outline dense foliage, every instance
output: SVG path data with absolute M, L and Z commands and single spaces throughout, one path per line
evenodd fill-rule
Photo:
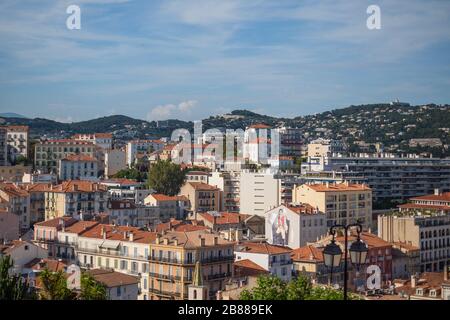
M 100 283 L 95 280 L 92 276 L 86 273 L 83 273 L 81 277 L 81 288 L 80 299 L 85 300 L 106 300 L 107 298 L 106 291 L 106 287 Z
M 28 284 L 24 281 L 20 275 L 10 274 L 10 270 L 14 264 L 10 256 L 4 256 L 0 258 L 0 300 L 18 300 L 29 299 L 33 297 L 29 293 L 29 288 Z
M 159 161 L 155 164 L 151 166 L 149 171 L 148 178 L 148 187 L 154 190 L 158 193 L 173 196 L 179 193 L 180 189 L 184 182 L 186 173 L 185 171 L 181 169 L 180 165 L 165 160 L 163 161 Z

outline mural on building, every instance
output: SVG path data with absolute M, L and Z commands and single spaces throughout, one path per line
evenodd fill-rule
M 289 221 L 287 220 L 287 216 L 282 208 L 277 212 L 271 213 L 270 221 L 272 228 L 272 244 L 285 246 L 288 244 L 289 228 Z

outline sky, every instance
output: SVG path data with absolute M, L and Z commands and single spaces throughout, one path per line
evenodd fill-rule
M 442 0 L 167 0 L 1 0 L 0 5 L 0 112 L 14 112 L 30 117 L 43 117 L 65 122 L 77 121 L 116 114 L 122 114 L 145 120 L 161 120 L 171 118 L 195 120 L 241 108 L 269 115 L 291 117 L 316 113 L 351 105 L 392 101 L 397 98 L 413 104 L 434 103 L 450 103 L 450 1 Z M 70 30 L 66 27 L 67 7 L 74 4 L 81 8 L 81 30 Z M 381 30 L 367 29 L 368 5 L 377 4 L 381 11 Z

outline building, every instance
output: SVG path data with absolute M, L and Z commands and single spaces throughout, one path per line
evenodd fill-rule
M 420 248 L 420 272 L 433 272 L 442 271 L 446 263 L 450 258 L 450 215 L 438 213 L 425 215 L 398 213 L 394 213 L 382 215 L 378 217 L 378 236 L 389 242 L 402 242 Z
M 420 248 L 407 243 L 398 242 L 394 242 L 392 245 L 392 274 L 393 279 L 407 279 L 416 274 L 420 272 Z
M 315 165 L 311 163 L 312 159 L 308 158 L 308 162 L 302 168 L 302 172 L 313 171 L 332 171 L 341 172 L 344 179 L 353 182 L 362 180 L 373 189 L 373 195 L 374 203 L 381 203 L 390 201 L 403 202 L 410 198 L 433 193 L 435 189 L 439 189 L 443 191 L 450 191 L 450 159 L 430 158 L 426 158 L 415 155 L 399 156 L 392 154 L 373 154 L 363 153 L 349 155 L 335 154 L 329 157 L 319 158 L 318 164 Z
M 240 212 L 252 215 L 254 214 L 264 216 L 267 211 L 268 210 L 278 206 L 281 204 L 281 180 L 279 179 L 273 174 L 269 172 L 257 172 L 243 171 L 240 175 Z
M 104 212 L 106 208 L 107 194 L 107 188 L 96 182 L 73 180 L 68 180 L 59 185 L 53 186 L 48 190 L 45 191 L 45 216 L 46 220 L 67 215 L 69 216 L 78 217 L 82 214 L 85 215 L 92 215 Z
M 8 152 L 7 131 L 5 127 L 0 127 L 0 167 L 3 167 L 8 165 Z
M 150 244 L 150 275 L 149 290 L 152 294 L 151 298 L 160 300 L 163 299 L 188 299 L 188 287 L 193 281 L 194 272 L 196 261 L 201 265 L 203 285 L 207 287 L 210 299 L 215 297 L 216 293 L 224 289 L 227 281 L 233 277 L 234 243 L 220 238 L 217 234 L 204 230 L 189 232 L 180 232 L 168 231 L 162 235 L 158 235 L 154 241 Z
M 80 154 L 78 155 L 73 154 L 59 160 L 59 164 L 58 177 L 60 181 L 71 180 L 89 180 L 93 181 L 98 180 L 99 168 L 98 164 L 98 160 L 90 156 Z
M 190 203 L 190 210 L 194 212 L 220 211 L 220 205 L 221 193 L 219 188 L 204 183 L 198 182 L 186 182 L 181 188 L 179 194 L 186 197 Z
M 137 182 L 139 181 L 123 178 L 113 178 L 106 180 L 101 180 L 100 184 L 104 186 L 108 189 L 108 194 L 111 199 L 116 200 L 128 200 L 133 201 L 137 204 L 143 204 L 145 198 L 150 194 L 155 192 L 150 189 L 146 189 L 144 182 Z
M 208 184 L 209 176 L 210 175 L 208 172 L 202 171 L 190 171 L 186 173 L 186 181 L 189 182 L 201 182 L 207 184 Z
M 119 171 L 127 168 L 126 157 L 126 153 L 124 150 L 118 149 L 113 149 L 105 152 L 105 177 L 110 178 L 119 172 Z
M 26 275 L 28 270 L 27 269 L 27 264 L 31 261 L 37 258 L 40 259 L 47 258 L 47 254 L 46 250 L 32 243 L 27 241 L 23 241 L 19 239 L 5 244 L 0 244 L 0 258 L 3 256 L 9 256 L 13 262 L 13 266 L 10 270 L 11 273 L 19 275 Z
M 24 174 L 30 174 L 32 170 L 32 166 L 25 166 L 21 164 L 18 165 L 10 166 L 0 166 L 0 181 L 8 181 L 16 183 L 18 183 L 22 182 Z M 0 161 L 1 163 L 1 158 Z
M 307 204 L 295 206 L 288 206 L 282 205 L 268 211 L 266 213 L 265 233 L 267 241 L 271 244 L 285 246 L 292 248 L 302 247 L 308 243 L 316 241 L 327 234 L 328 229 L 326 223 L 326 215 L 315 208 Z
M 186 214 L 186 210 L 190 207 L 190 202 L 186 196 L 169 196 L 162 194 L 158 194 L 154 193 L 147 196 L 144 200 L 144 205 L 152 207 L 159 207 L 159 219 L 162 221 L 167 221 L 173 218 L 179 219 L 184 218 Z
M 225 171 L 221 172 L 215 171 L 211 172 L 207 183 L 214 186 L 218 188 L 222 191 L 221 207 L 226 211 L 233 212 L 240 212 L 240 171 Z
M 21 156 L 28 159 L 28 155 L 29 149 L 28 150 L 29 136 L 29 126 L 15 126 L 11 125 L 6 127 L 7 129 L 7 142 L 8 156 L 8 160 L 10 164 L 14 164 L 19 156 Z
M 19 239 L 20 235 L 20 230 L 19 215 L 15 214 L 4 209 L 0 209 L 0 243 L 7 242 L 13 240 Z
M 293 270 L 295 275 L 304 275 L 310 278 L 314 284 L 338 284 L 339 286 L 343 286 L 344 280 L 344 261 L 343 259 L 338 267 L 333 268 L 332 273 L 329 267 L 325 266 L 323 254 L 324 247 L 316 244 L 310 244 L 297 248 L 292 251 L 291 256 L 293 263 Z
M 290 281 L 292 277 L 293 263 L 290 256 L 292 251 L 290 248 L 283 246 L 272 245 L 265 242 L 242 242 L 235 246 L 235 252 L 236 262 L 247 259 L 258 265 L 268 271 L 271 275 L 276 276 L 286 282 Z
M 107 300 L 138 300 L 139 290 L 139 285 L 140 281 L 138 277 L 110 270 L 102 269 L 94 269 L 89 271 L 88 269 L 87 274 L 91 275 L 95 280 L 97 282 L 101 284 L 105 287 L 106 291 Z
M 450 214 L 450 192 L 443 193 L 440 189 L 435 189 L 434 194 L 416 197 L 409 199 L 409 203 L 398 205 L 399 211 L 403 213 L 419 214 L 423 214 L 425 215 L 440 212 L 444 214 Z
M 59 139 L 57 140 L 47 140 L 39 142 L 35 146 L 35 167 L 43 173 L 57 173 L 58 165 L 58 161 L 65 158 L 70 155 L 76 154 L 80 155 L 84 155 L 95 158 L 98 153 L 98 147 L 91 142 L 68 139 Z
M 21 189 L 18 185 L 11 183 L 0 183 L 0 209 L 3 209 L 11 213 L 16 214 L 19 218 L 20 229 L 22 233 L 26 231 L 31 227 L 30 206 L 30 194 L 25 190 Z
M 34 223 L 46 220 L 45 219 L 45 192 L 52 188 L 52 183 L 35 183 L 31 184 L 27 183 L 28 184 L 22 183 L 24 184 L 19 185 L 20 188 L 28 192 L 30 196 L 30 223 L 34 224 Z
M 448 271 L 438 272 L 428 272 L 417 275 L 413 275 L 409 280 L 397 281 L 395 283 L 395 292 L 402 297 L 411 300 L 450 300 L 450 282 L 448 278 Z
M 159 140 L 134 140 L 127 143 L 126 150 L 126 163 L 130 168 L 135 162 L 137 154 L 141 153 L 146 154 L 151 154 L 152 152 L 162 150 L 165 145 L 163 141 Z
M 101 224 L 97 224 L 78 235 L 78 244 L 75 249 L 76 258 L 80 266 L 87 269 L 111 269 L 115 271 L 138 277 L 141 280 L 139 286 L 141 290 L 138 296 L 138 300 L 147 300 L 151 292 L 149 286 L 149 277 L 150 249 L 149 245 L 154 241 L 156 234 L 152 232 L 144 231 L 134 227 L 118 226 Z
M 345 148 L 343 143 L 342 142 L 337 140 L 333 140 L 317 139 L 308 144 L 308 156 L 313 157 L 322 157 L 329 156 L 335 153 L 339 153 L 344 151 Z
M 113 135 L 110 133 L 96 133 L 92 134 L 77 134 L 72 137 L 73 140 L 80 141 L 86 141 L 94 144 L 98 146 L 104 150 L 105 152 L 111 149 L 112 149 Z
M 307 203 L 316 208 L 320 211 L 326 213 L 327 225 L 329 227 L 335 224 L 349 224 L 357 221 L 363 225 L 363 228 L 367 229 L 371 227 L 372 219 L 372 192 L 371 188 L 364 184 L 353 184 L 348 182 L 332 184 L 328 183 L 322 184 L 305 184 L 295 187 L 293 191 L 293 203 Z
M 285 127 L 275 129 L 278 131 L 280 139 L 280 155 L 283 156 L 297 157 L 301 157 L 301 153 L 304 140 L 303 133 L 302 129 L 297 128 Z

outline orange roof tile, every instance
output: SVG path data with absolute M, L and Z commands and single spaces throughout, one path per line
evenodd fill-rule
M 288 247 L 281 246 L 268 244 L 267 242 L 263 242 L 259 243 L 255 242 L 244 242 L 239 244 L 236 251 L 248 252 L 252 253 L 263 254 L 279 254 L 288 253 L 292 252 L 292 249 Z
M 118 226 L 102 224 L 98 224 L 93 227 L 85 231 L 80 234 L 81 237 L 95 238 L 102 239 L 103 237 L 102 232 L 106 232 L 106 239 L 111 240 L 130 241 L 129 238 L 124 238 L 124 233 L 133 234 L 133 242 L 138 243 L 149 243 L 156 238 L 156 232 L 143 231 L 138 228 L 134 227 L 122 226 Z
M 239 260 L 234 262 L 234 267 L 235 275 L 236 277 L 257 276 L 270 273 L 269 272 L 269 271 L 263 268 L 249 259 L 242 259 L 244 260 Z
M 329 183 L 331 184 L 319 184 L 312 184 L 308 185 L 308 187 L 318 192 L 332 192 L 351 191 L 369 191 L 372 189 L 371 188 L 364 184 L 357 184 L 345 183 L 333 184 Z
M 322 262 L 324 261 L 323 252 L 323 248 L 318 248 L 314 246 L 310 245 L 308 245 L 293 250 L 291 254 L 291 258 L 295 261 L 303 261 L 318 262 Z

